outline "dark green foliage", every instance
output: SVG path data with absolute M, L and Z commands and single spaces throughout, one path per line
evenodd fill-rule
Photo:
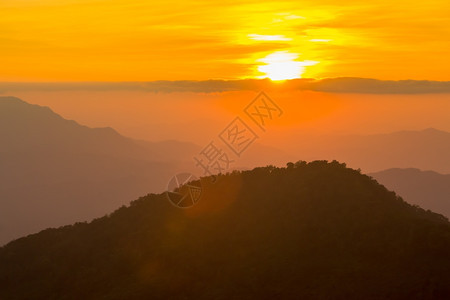
M 170 204 L 164 195 L 150 195 L 141 198 L 107 216 L 93 221 L 44 231 L 15 241 L 0 249 L 0 299 L 356 299 L 450 299 L 450 224 L 444 217 L 408 204 L 369 177 L 336 162 L 317 161 L 308 164 L 304 162 L 291 163 L 285 168 L 267 167 L 219 176 L 216 183 L 212 184 L 209 178 L 202 178 L 203 195 L 196 207 L 186 210 L 177 209 Z

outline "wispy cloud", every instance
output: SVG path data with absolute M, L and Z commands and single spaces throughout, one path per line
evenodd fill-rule
M 328 78 L 323 80 L 307 79 L 299 79 L 287 80 L 282 83 L 275 83 L 267 79 L 223 80 L 191 81 L 162 81 L 140 82 L 108 82 L 46 83 L 0 83 L 0 93 L 7 94 L 14 94 L 14 92 L 35 91 L 139 91 L 169 93 L 176 92 L 210 93 L 232 91 L 246 91 L 250 90 L 257 91 L 263 90 L 270 91 L 271 89 L 282 90 L 306 90 L 333 93 L 387 94 L 423 94 L 450 93 L 450 81 L 425 81 L 409 80 L 391 81 L 361 78 Z
M 347 1 L 345 6 L 338 0 L 302 1 L 302 6 L 295 0 L 262 2 L 253 0 L 215 2 L 204 0 L 182 1 L 178 0 L 156 1 L 143 1 L 113 0 L 107 1 L 77 0 L 1 0 L 0 5 L 0 81 L 142 81 L 163 79 L 172 80 L 186 80 L 258 78 L 257 61 L 275 51 L 287 51 L 300 54 L 300 60 L 320 61 L 320 64 L 306 69 L 305 76 L 318 78 L 351 76 L 387 79 L 414 79 L 447 80 L 450 61 L 447 50 L 450 46 L 448 13 L 450 6 L 448 0 L 410 1 L 394 1 L 382 0 L 374 2 Z

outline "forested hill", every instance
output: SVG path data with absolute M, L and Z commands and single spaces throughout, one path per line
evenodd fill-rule
M 0 299 L 357 299 L 450 299 L 450 223 L 442 216 L 410 205 L 369 177 L 336 162 L 317 161 L 308 164 L 304 162 L 291 163 L 285 168 L 266 167 L 220 176 L 212 183 L 211 178 L 202 178 L 203 195 L 197 205 L 189 209 L 179 209 L 170 204 L 165 194 L 145 196 L 105 217 L 93 221 L 44 231 L 12 242 L 0 249 Z

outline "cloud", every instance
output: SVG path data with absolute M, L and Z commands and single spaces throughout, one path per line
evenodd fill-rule
M 397 81 L 381 80 L 362 78 L 332 78 L 316 81 L 309 86 L 309 89 L 317 91 L 339 93 L 355 93 L 378 94 L 416 94 L 439 93 L 450 93 L 450 81 L 437 81 L 415 80 L 401 80 Z
M 93 82 L 53 83 L 12 83 L 10 82 L 0 83 L 0 93 L 9 93 L 31 91 L 134 91 L 155 92 L 167 93 L 178 92 L 211 93 L 233 91 L 258 91 L 263 90 L 267 91 L 274 90 L 305 90 L 334 93 L 386 94 L 423 94 L 450 93 L 450 81 L 401 80 L 399 81 L 393 81 L 362 78 L 330 78 L 318 80 L 312 79 L 299 79 L 287 80 L 281 83 L 275 83 L 267 79 L 222 80 L 190 81 L 161 81 L 139 82 Z

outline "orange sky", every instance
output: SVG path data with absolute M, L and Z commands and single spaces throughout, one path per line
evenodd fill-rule
M 285 77 L 313 77 L 317 78 L 349 76 L 383 79 L 412 79 L 449 80 L 450 58 L 447 51 L 450 47 L 450 4 L 447 0 L 419 1 L 415 0 L 344 1 L 331 0 L 313 1 L 209 1 L 80 0 L 1 0 L 0 5 L 0 81 L 132 81 L 228 79 L 268 77 L 278 79 L 282 70 Z

